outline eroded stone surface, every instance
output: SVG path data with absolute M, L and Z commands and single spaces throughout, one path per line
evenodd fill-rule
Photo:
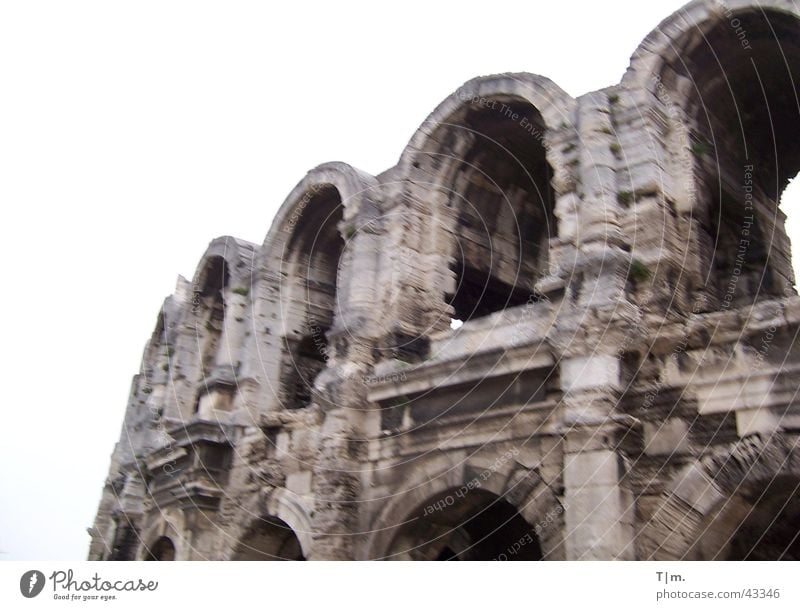
M 791 1 L 692 2 L 646 38 L 620 84 L 573 99 L 551 81 L 528 73 L 474 78 L 441 103 L 415 134 L 396 166 L 375 177 L 338 162 L 311 170 L 286 199 L 261 246 L 225 236 L 212 241 L 191 281 L 180 277 L 174 294 L 165 300 L 136 377 L 94 526 L 90 559 L 552 559 L 745 558 L 800 558 L 796 542 L 800 464 L 796 448 L 800 412 L 796 400 L 800 317 L 783 214 L 774 202 L 800 166 L 800 123 L 792 82 L 800 82 L 800 13 Z M 751 66 L 758 67 L 761 87 L 752 85 Z

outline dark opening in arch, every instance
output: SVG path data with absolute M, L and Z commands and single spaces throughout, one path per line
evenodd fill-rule
M 755 484 L 745 484 L 707 515 L 700 528 L 700 534 L 686 558 L 704 560 L 752 560 L 767 561 L 800 559 L 800 478 L 795 475 L 779 475 L 772 479 Z
M 543 555 L 539 540 L 533 526 L 527 522 L 509 502 L 490 492 L 480 489 L 473 489 L 465 493 L 460 488 L 438 495 L 417 508 L 404 520 L 405 524 L 398 532 L 389 549 L 388 558 L 423 560 L 541 560 Z
M 257 519 L 240 540 L 231 559 L 241 561 L 263 561 L 282 560 L 301 561 L 305 560 L 300 542 L 297 536 L 290 526 L 277 517 L 270 516 Z
M 147 555 L 146 560 L 153 561 L 175 561 L 175 547 L 171 539 L 165 536 L 162 536 L 156 540 L 153 544 L 147 551 Z
M 796 134 L 800 132 L 800 27 L 796 18 L 782 12 L 754 9 L 724 17 L 663 70 L 662 79 L 673 101 L 684 98 L 683 90 L 689 90 L 689 98 L 684 107 L 690 130 L 689 152 L 695 166 L 697 203 L 695 213 L 699 250 L 706 262 L 703 281 L 692 289 L 708 295 L 707 310 L 749 305 L 758 299 L 778 297 L 794 292 L 790 248 L 783 214 L 777 204 L 790 179 L 800 171 L 800 146 Z
M 285 300 L 282 307 L 287 321 L 285 326 L 282 383 L 285 407 L 291 409 L 306 407 L 313 401 L 313 382 L 325 366 L 329 357 L 328 333 L 332 327 L 337 307 L 337 281 L 338 269 L 345 243 L 339 232 L 343 211 L 342 201 L 338 190 L 333 185 L 322 185 L 312 189 L 302 198 L 305 203 L 287 247 L 282 265 L 283 273 L 287 276 L 281 298 Z
M 441 148 L 433 156 L 433 164 L 441 169 L 444 179 L 439 186 L 445 194 L 453 239 L 450 269 L 454 277 L 452 288 L 446 291 L 445 300 L 452 309 L 451 319 L 461 321 L 482 317 L 507 308 L 526 304 L 535 294 L 534 285 L 548 270 L 549 240 L 555 233 L 553 210 L 554 194 L 551 186 L 552 170 L 547 161 L 544 123 L 538 110 L 526 101 L 506 96 L 499 96 L 479 103 L 468 104 L 439 129 Z

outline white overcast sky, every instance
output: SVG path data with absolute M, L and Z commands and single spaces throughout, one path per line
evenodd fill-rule
M 228 234 L 261 243 L 277 208 L 306 171 L 322 162 L 340 160 L 375 174 L 393 165 L 413 132 L 440 101 L 473 76 L 514 70 L 544 74 L 574 96 L 619 82 L 637 45 L 659 22 L 684 3 L 678 0 L 472 2 L 318 3 L 290 2 L 54 1 L 25 0 L 0 6 L 0 207 L 4 216 L 2 317 L 5 341 L 2 351 L 3 394 L 0 455 L 0 559 L 82 559 L 114 442 L 118 436 L 130 385 L 163 298 L 172 291 L 178 274 L 189 277 L 211 238 Z M 789 202 L 790 233 L 800 236 Z

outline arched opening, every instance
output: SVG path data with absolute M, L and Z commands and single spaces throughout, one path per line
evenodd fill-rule
M 156 540 L 153 544 L 147 551 L 147 555 L 146 560 L 151 561 L 175 561 L 175 547 L 172 541 L 167 536 L 162 536 Z
M 791 250 L 785 227 L 785 218 L 778 204 L 788 181 L 800 171 L 800 148 L 796 134 L 800 132 L 800 104 L 797 92 L 800 81 L 800 27 L 795 17 L 774 11 L 753 10 L 745 13 L 728 14 L 664 68 L 661 77 L 675 99 L 689 95 L 684 109 L 689 127 L 691 161 L 694 167 L 696 203 L 693 213 L 694 247 L 705 264 L 696 277 L 690 279 L 690 289 L 705 302 L 707 311 L 748 305 L 759 299 L 782 296 L 793 292 Z
M 709 513 L 700 528 L 700 534 L 687 559 L 708 560 L 760 560 L 767 561 L 800 559 L 800 477 L 789 475 L 783 475 L 762 483 L 744 486 Z
M 285 407 L 291 409 L 306 407 L 313 401 L 313 381 L 325 366 L 329 356 L 328 333 L 332 327 L 337 305 L 337 280 L 338 268 L 344 245 L 338 226 L 342 218 L 342 202 L 338 190 L 329 184 L 313 188 L 303 196 L 299 215 L 282 261 L 282 272 L 285 276 L 282 307 L 284 318 L 284 353 L 282 369 L 282 384 Z
M 394 539 L 386 556 L 391 559 L 434 560 L 460 561 L 469 560 L 542 560 L 542 549 L 534 527 L 529 524 L 510 503 L 493 493 L 478 488 L 468 489 L 463 487 L 450 490 L 430 499 L 409 514 Z
M 305 560 L 300 542 L 294 531 L 283 521 L 275 517 L 258 518 L 242 538 L 235 549 L 231 559 L 239 561 L 259 561 L 280 560 L 301 561 Z
M 549 238 L 554 234 L 552 171 L 546 158 L 545 129 L 542 117 L 535 107 L 524 100 L 507 96 L 498 96 L 466 104 L 438 128 L 434 140 L 441 144 L 431 155 L 432 172 L 439 176 L 436 182 L 447 204 L 442 224 L 450 234 L 449 252 L 452 281 L 444 297 L 450 311 L 451 327 L 456 329 L 463 322 L 526 303 L 535 297 L 535 282 L 548 272 Z

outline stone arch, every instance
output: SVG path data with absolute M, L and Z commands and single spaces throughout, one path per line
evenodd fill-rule
M 365 547 L 366 559 L 387 559 L 408 558 L 392 548 L 399 531 L 424 515 L 426 507 L 433 507 L 428 512 L 436 512 L 435 503 L 444 502 L 445 508 L 475 491 L 489 500 L 484 507 L 501 502 L 511 508 L 529 525 L 537 540 L 543 559 L 563 559 L 564 508 L 552 487 L 542 479 L 537 469 L 529 469 L 501 455 L 494 461 L 475 460 L 455 465 L 434 462 L 414 469 L 412 476 L 403 485 L 403 492 L 392 497 L 373 518 Z M 447 535 L 447 542 L 453 552 L 458 553 L 461 549 L 453 548 L 454 537 Z M 433 550 L 435 555 L 443 552 L 444 548 Z M 433 538 L 441 537 L 441 533 L 436 533 Z
M 312 531 L 311 510 L 302 499 L 284 488 L 274 490 L 267 500 L 267 509 L 269 513 L 280 519 L 290 527 L 299 540 L 300 547 L 304 556 L 308 557 L 312 549 Z
M 231 281 L 247 283 L 247 286 L 254 279 L 252 275 L 256 245 L 230 236 L 221 236 L 212 240 L 200 260 L 196 268 L 192 283 L 193 287 L 198 288 L 203 286 L 209 273 L 210 264 L 216 259 L 223 259 L 230 277 Z
M 663 65 L 674 62 L 686 51 L 687 43 L 691 41 L 696 42 L 722 19 L 734 20 L 744 13 L 755 11 L 774 12 L 800 18 L 800 10 L 795 3 L 788 0 L 727 0 L 723 3 L 712 0 L 692 0 L 663 20 L 649 33 L 637 47 L 631 56 L 630 65 L 621 82 L 627 89 L 641 89 L 657 94 L 658 80 L 652 77 L 661 73 Z M 731 24 L 738 40 L 742 33 L 735 30 L 740 24 Z
M 477 488 L 466 492 L 462 489 L 452 489 L 426 500 L 424 504 L 416 506 L 409 514 L 414 520 L 398 530 L 390 546 L 388 556 L 394 559 L 433 560 L 540 560 L 542 556 L 541 545 L 532 525 L 527 522 L 512 505 L 503 498 L 483 489 Z
M 370 276 L 358 273 L 353 264 L 357 238 L 352 239 L 362 218 L 375 216 L 378 201 L 377 180 L 342 163 L 330 163 L 312 170 L 295 188 L 280 209 L 265 241 L 263 266 L 273 277 L 270 308 L 280 324 L 275 330 L 281 353 L 276 385 L 283 407 L 291 409 L 305 408 L 321 398 L 315 388 L 315 380 L 339 350 L 343 352 L 347 334 L 355 331 L 353 320 L 358 320 L 357 307 L 351 300 L 354 283 L 368 290 L 375 290 Z
M 671 480 L 651 515 L 645 522 L 638 536 L 638 554 L 641 559 L 663 560 L 744 558 L 777 559 L 783 553 L 792 553 L 788 558 L 797 559 L 800 552 L 800 456 L 797 449 L 797 442 L 777 433 L 771 436 L 753 435 L 740 440 L 688 465 Z M 784 537 L 785 548 L 777 548 L 776 533 Z M 793 531 L 785 538 L 787 527 Z
M 435 138 L 437 128 L 445 124 L 472 100 L 490 100 L 500 98 L 525 100 L 541 114 L 545 132 L 552 133 L 573 125 L 577 102 L 550 79 L 539 75 L 527 73 L 511 73 L 479 77 L 470 80 L 440 103 L 417 130 L 401 154 L 398 167 L 407 172 L 421 153 L 439 148 L 440 144 Z M 548 147 L 548 160 L 555 171 L 552 179 L 555 190 L 560 193 L 571 181 L 567 166 L 557 150 Z M 530 134 L 534 138 L 544 140 L 547 133 L 538 132 Z
M 180 533 L 184 528 L 184 522 L 183 515 L 178 511 L 170 509 L 164 509 L 155 523 L 147 527 L 141 538 L 142 543 L 138 551 L 138 560 L 148 560 L 155 550 L 159 550 L 156 545 L 164 539 L 168 540 L 172 546 L 172 552 L 174 560 L 184 560 L 188 558 L 188 549 L 184 548 L 186 541 Z
M 196 395 L 192 411 L 202 417 L 213 418 L 215 413 L 232 410 L 239 383 L 240 350 L 243 349 L 244 333 L 243 319 L 249 314 L 250 294 L 254 280 L 253 269 L 256 245 L 232 237 L 224 236 L 213 240 L 200 260 L 193 278 L 187 306 L 189 326 L 193 331 L 192 341 L 200 359 L 197 365 L 199 377 L 196 381 Z
M 292 528 L 279 518 L 268 515 L 254 519 L 234 548 L 230 560 L 239 561 L 269 561 L 276 560 L 301 561 L 305 559 L 300 542 Z
M 313 204 L 314 194 L 328 185 L 338 192 L 341 203 L 343 220 L 349 221 L 363 211 L 377 207 L 380 197 L 377 180 L 372 176 L 345 163 L 337 162 L 329 162 L 310 170 L 307 174 L 294 188 L 284 201 L 276 214 L 264 241 L 263 247 L 267 261 L 273 264 L 280 261 L 285 254 L 290 241 L 297 230 L 304 211 Z
M 267 534 L 271 533 L 283 540 L 290 532 L 296 537 L 299 551 L 303 558 L 308 558 L 313 548 L 311 515 L 312 511 L 303 499 L 281 487 L 255 499 L 247 505 L 239 507 L 237 517 L 231 521 L 235 525 L 226 535 L 230 549 L 226 552 L 229 559 L 235 559 L 235 554 L 247 551 L 246 547 L 242 547 L 242 543 L 247 541 L 248 531 L 263 525 Z
M 666 168 L 667 175 L 691 175 L 692 180 L 669 180 L 667 196 L 687 219 L 687 288 L 708 310 L 749 305 L 759 298 L 774 298 L 793 294 L 794 275 L 784 216 L 777 203 L 789 180 L 800 172 L 800 147 L 794 136 L 800 129 L 800 10 L 795 3 L 778 0 L 734 0 L 723 3 L 704 0 L 692 2 L 661 23 L 636 49 L 622 85 L 644 93 L 642 113 L 666 117 L 667 160 L 675 166 Z
M 442 102 L 416 132 L 402 154 L 397 171 L 404 179 L 404 224 L 416 214 L 416 224 L 405 238 L 405 247 L 426 264 L 425 296 L 421 298 L 413 291 L 408 295 L 423 311 L 416 326 L 400 332 L 413 336 L 447 328 L 451 318 L 464 321 L 530 302 L 537 281 L 549 274 L 550 239 L 556 237 L 555 198 L 571 184 L 570 170 L 560 151 L 550 145 L 551 134 L 567 129 L 574 121 L 575 101 L 546 78 L 528 74 L 507 74 L 473 79 Z M 420 273 L 413 260 L 400 264 L 408 267 L 409 284 L 417 286 Z
M 156 561 L 172 561 L 176 560 L 176 550 L 173 541 L 167 536 L 161 536 L 148 548 L 145 560 Z

